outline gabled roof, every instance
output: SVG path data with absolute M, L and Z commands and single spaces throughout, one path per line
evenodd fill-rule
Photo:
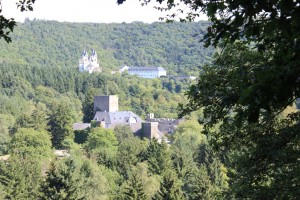
M 132 112 L 131 111 L 127 111 L 109 112 L 103 112 L 97 111 L 94 117 L 94 120 L 99 121 L 105 121 L 105 124 L 108 125 L 108 128 L 113 127 L 117 125 L 129 125 L 129 120 L 130 118 L 134 118 L 136 121 L 136 123 L 140 123 L 144 121 L 138 116 Z

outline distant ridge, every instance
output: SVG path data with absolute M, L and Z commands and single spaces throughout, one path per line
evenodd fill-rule
M 198 67 L 210 61 L 213 53 L 213 48 L 206 48 L 199 42 L 206 30 L 209 23 L 205 21 L 189 23 L 181 23 L 177 22 L 171 23 L 157 22 L 150 24 L 140 22 L 116 24 L 116 23 L 109 24 L 85 23 L 75 23 L 35 20 L 31 21 L 27 20 L 23 23 L 19 23 L 12 35 L 13 42 L 10 45 L 1 40 L 0 62 L 11 62 L 21 64 L 28 64 L 32 66 L 42 66 L 49 67 L 53 66 L 64 67 L 78 67 L 78 58 L 81 54 L 84 48 L 97 50 L 98 58 L 104 71 L 118 70 L 120 66 L 128 65 L 133 66 L 157 66 L 164 67 L 170 74 L 177 75 L 195 75 L 193 71 L 198 71 Z

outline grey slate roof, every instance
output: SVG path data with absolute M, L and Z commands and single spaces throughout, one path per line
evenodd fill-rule
M 109 112 L 103 112 L 97 111 L 95 115 L 93 120 L 100 121 L 105 121 L 106 127 L 107 128 L 112 128 L 117 125 L 129 125 L 129 120 L 130 118 L 134 118 L 136 121 L 136 123 L 140 123 L 144 121 L 138 116 L 132 112 L 131 111 L 127 111 Z
M 157 67 L 151 66 L 153 67 L 129 67 L 128 71 L 158 71 L 164 68 L 161 67 Z

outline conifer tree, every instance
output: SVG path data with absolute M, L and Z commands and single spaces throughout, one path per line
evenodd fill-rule
M 9 128 L 10 128 L 14 121 L 14 118 L 10 115 L 8 115 L 0 114 L 0 155 L 4 155 L 7 154 L 8 150 L 9 143 L 11 139 L 9 132 Z
M 49 132 L 51 133 L 52 137 L 52 144 L 56 149 L 60 149 L 64 147 L 63 145 L 63 141 L 68 138 L 73 138 L 72 123 L 71 112 L 70 108 L 66 105 L 64 104 L 60 104 L 55 108 L 52 114 L 49 119 Z
M 38 102 L 35 106 L 35 107 L 32 112 L 29 121 L 29 127 L 31 127 L 37 130 L 47 130 L 48 128 L 48 121 L 47 110 L 46 105 L 40 102 Z
M 41 174 L 41 167 L 39 162 L 29 158 L 24 159 L 20 157 L 15 156 L 11 156 L 7 162 L 0 161 L 0 184 L 2 187 L 4 192 L 0 192 L 0 197 L 3 196 L 5 197 L 2 199 L 37 199 L 39 195 L 39 191 L 40 185 L 42 179 Z
M 161 175 L 165 170 L 173 168 L 172 167 L 172 163 L 170 151 L 168 146 L 163 140 L 160 145 L 156 139 L 153 139 L 150 143 L 146 153 L 146 160 L 148 161 L 149 169 L 150 172 L 156 174 Z
M 68 159 L 66 162 L 56 163 L 52 163 L 47 175 L 45 182 L 42 187 L 42 194 L 41 199 L 49 200 L 51 199 L 55 200 L 59 199 L 64 200 L 77 200 L 84 199 L 84 197 L 80 190 L 82 189 L 83 185 L 82 180 L 78 176 L 78 167 L 76 163 L 72 159 Z
M 142 140 L 136 137 L 132 137 L 132 138 L 124 140 L 118 147 L 117 160 L 117 169 L 120 174 L 126 178 L 128 178 L 128 176 L 132 168 L 132 166 L 134 166 L 139 162 L 141 162 L 141 160 L 147 148 L 148 141 Z
M 95 89 L 94 88 L 89 90 L 88 91 L 85 97 L 83 104 L 83 114 L 84 114 L 83 118 L 83 122 L 88 123 L 90 123 L 93 118 L 95 113 L 94 112 L 94 97 L 96 94 L 97 93 Z
M 224 191 L 229 188 L 228 187 L 228 183 L 227 170 L 221 162 L 220 160 L 212 149 L 208 144 L 201 144 L 199 147 L 199 152 L 197 157 L 197 161 L 200 166 L 205 166 L 206 169 L 211 182 L 215 187 L 219 189 L 219 192 Z
M 167 169 L 163 174 L 159 191 L 156 193 L 153 199 L 158 200 L 180 200 L 184 199 L 183 193 L 181 187 L 181 182 L 178 178 L 175 171 L 173 170 Z
M 186 175 L 183 179 L 184 184 L 183 185 L 183 190 L 187 199 L 191 200 L 208 199 L 215 199 L 215 189 L 210 180 L 210 178 L 208 175 L 206 167 L 203 165 L 199 166 L 201 167 L 194 166 Z
M 143 200 L 147 199 L 147 195 L 146 195 L 144 187 L 140 176 L 139 175 L 139 174 L 133 172 L 128 181 L 127 180 L 127 185 L 125 188 L 124 195 L 124 199 L 133 200 Z
M 83 161 L 79 158 L 72 157 L 52 163 L 47 175 L 46 179 L 42 186 L 41 190 L 42 194 L 39 198 L 47 200 L 51 199 L 56 200 L 58 199 L 63 200 L 80 200 L 82 199 L 89 200 L 100 199 L 98 200 L 107 199 L 107 193 L 109 189 L 108 182 L 106 178 L 102 174 L 100 170 L 97 165 L 88 160 Z

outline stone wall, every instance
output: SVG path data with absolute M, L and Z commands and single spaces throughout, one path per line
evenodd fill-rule
M 157 122 L 158 124 L 158 128 L 160 132 L 164 133 L 168 133 L 170 134 L 174 132 L 176 127 L 182 120 L 183 119 L 179 119 L 161 118 L 154 118 L 154 114 L 152 113 L 148 114 L 147 113 L 147 117 L 146 121 L 149 122 Z

